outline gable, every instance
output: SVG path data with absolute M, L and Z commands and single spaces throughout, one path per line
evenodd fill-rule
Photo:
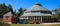
M 9 12 L 5 14 L 3 15 L 5 16 L 12 16 L 14 15 L 10 12 Z

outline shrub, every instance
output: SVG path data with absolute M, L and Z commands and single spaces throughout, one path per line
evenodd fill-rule
M 11 25 L 3 22 L 2 23 L 2 19 L 0 19 L 0 26 L 9 26 Z

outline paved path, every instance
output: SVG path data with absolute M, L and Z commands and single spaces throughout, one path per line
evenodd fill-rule
M 55 22 L 57 23 L 42 23 L 40 24 L 47 25 L 51 25 L 56 24 L 60 24 L 60 22 Z

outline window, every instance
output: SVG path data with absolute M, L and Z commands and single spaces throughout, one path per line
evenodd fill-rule
M 31 11 L 31 13 L 36 13 L 40 11 L 38 11 Z
M 4 16 L 8 19 L 10 17 L 8 16 Z
M 49 11 L 39 11 L 42 13 L 50 13 L 51 15 L 51 12 Z

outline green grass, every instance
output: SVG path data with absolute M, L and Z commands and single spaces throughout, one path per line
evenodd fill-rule
M 11 26 L 60 26 L 60 24 L 48 25 L 36 24 L 11 24 Z

